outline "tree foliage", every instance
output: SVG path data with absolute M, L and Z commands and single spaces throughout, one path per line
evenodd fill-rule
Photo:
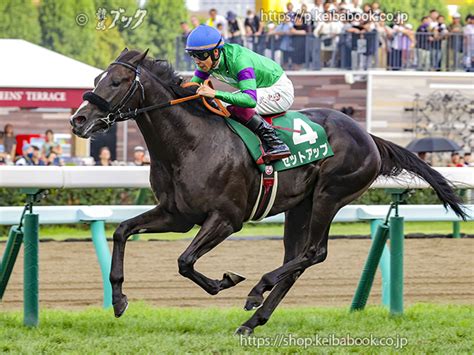
M 144 23 L 139 27 L 133 31 L 128 31 L 124 34 L 127 46 L 142 50 L 149 48 L 151 55 L 157 58 L 166 59 L 173 62 L 175 57 L 175 52 L 176 48 L 175 41 L 180 32 L 180 22 L 186 20 L 187 12 L 184 1 L 168 0 L 148 0 L 143 8 L 147 10 L 147 14 Z
M 95 9 L 93 0 L 60 1 L 52 0 L 42 0 L 40 7 L 40 18 L 42 39 L 42 43 L 45 47 L 55 51 L 92 65 L 96 64 L 94 60 L 96 50 L 97 34 L 91 23 L 94 17 Z M 82 26 L 80 20 L 87 19 L 87 23 Z
M 399 12 L 408 14 L 408 23 L 412 24 L 415 29 L 420 25 L 422 17 L 429 15 L 429 11 L 433 9 L 437 10 L 441 15 L 448 16 L 448 9 L 445 0 L 392 0 L 390 1 L 382 1 L 380 2 L 382 10 L 386 13 L 395 13 Z
M 21 38 L 94 66 L 104 68 L 126 47 L 133 49 L 144 50 L 149 47 L 151 55 L 173 61 L 175 56 L 175 39 L 180 33 L 179 22 L 186 19 L 187 13 L 184 0 L 149 0 L 145 1 L 131 0 L 41 0 L 37 2 L 30 0 L 0 0 L 0 38 Z M 130 25 L 126 29 L 121 15 L 113 28 L 109 28 L 115 16 L 110 11 L 123 9 L 123 16 L 134 17 Z M 98 28 L 98 9 L 106 9 L 105 29 Z M 142 24 L 133 30 L 132 28 L 138 21 L 140 5 L 147 11 Z
M 0 38 L 10 38 L 23 39 L 37 44 L 41 44 L 41 34 L 40 25 L 38 19 L 38 10 L 31 0 L 0 0 Z

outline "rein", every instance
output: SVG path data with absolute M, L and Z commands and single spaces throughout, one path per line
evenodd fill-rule
M 217 104 L 218 108 L 212 107 L 203 96 L 196 94 L 141 108 L 129 109 L 125 112 L 121 112 L 125 106 L 140 88 L 141 101 L 145 101 L 145 91 L 140 79 L 141 71 L 141 66 L 139 65 L 136 67 L 128 63 L 117 61 L 110 64 L 113 65 L 121 65 L 135 72 L 135 77 L 131 85 L 126 93 L 119 103 L 113 106 L 105 99 L 91 91 L 83 94 L 83 99 L 89 101 L 103 111 L 108 112 L 107 116 L 100 119 L 109 128 L 117 122 L 124 121 L 131 119 L 136 119 L 140 114 L 154 110 L 172 106 L 196 99 L 201 97 L 206 108 L 212 112 L 223 117 L 229 117 L 230 113 L 225 107 L 220 100 L 214 98 L 214 102 Z M 199 86 L 199 83 L 189 82 L 182 85 L 182 87 Z M 208 78 L 203 85 L 207 85 L 213 88 L 212 84 Z

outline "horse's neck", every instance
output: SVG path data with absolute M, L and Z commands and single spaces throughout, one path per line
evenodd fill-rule
M 172 107 L 155 110 L 143 115 L 136 120 L 138 126 L 144 138 L 152 159 L 157 159 L 161 161 L 168 161 L 176 164 L 190 152 L 197 143 L 199 139 L 199 134 L 203 132 L 200 126 L 204 123 L 199 121 L 203 118 L 195 117 L 190 114 L 181 107 L 173 106 Z M 158 99 L 152 99 L 144 104 L 144 106 L 154 105 L 170 99 L 160 95 L 155 95 Z

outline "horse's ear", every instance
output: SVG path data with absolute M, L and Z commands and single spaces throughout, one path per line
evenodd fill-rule
M 140 65 L 146 57 L 148 53 L 149 49 L 147 49 L 142 53 L 135 56 L 130 62 L 136 65 Z
M 125 54 L 129 51 L 127 47 L 125 47 L 117 58 L 117 60 L 119 59 Z

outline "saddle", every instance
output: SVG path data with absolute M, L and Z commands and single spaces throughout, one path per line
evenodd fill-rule
M 294 168 L 320 160 L 334 155 L 327 139 L 327 135 L 323 127 L 310 120 L 306 115 L 297 111 L 289 111 L 280 113 L 261 116 L 274 127 L 279 138 L 288 145 L 292 155 L 286 158 L 265 164 L 262 157 L 263 151 L 260 139 L 246 127 L 234 119 L 225 119 L 226 125 L 242 139 L 261 173 L 261 182 L 257 199 L 249 220 L 260 220 L 266 217 L 273 205 L 278 187 L 278 172 Z M 227 118 L 232 116 L 219 99 L 215 99 L 210 103 L 202 96 L 203 103 L 208 110 L 221 116 Z M 182 86 L 199 86 L 199 84 L 191 82 Z M 208 78 L 204 83 L 212 88 L 212 84 Z

